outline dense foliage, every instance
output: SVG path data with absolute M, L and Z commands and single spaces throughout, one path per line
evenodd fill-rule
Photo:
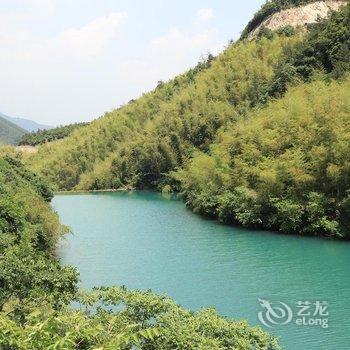
M 244 322 L 237 322 L 219 317 L 214 310 L 204 310 L 197 312 L 186 311 L 167 298 L 155 295 L 150 292 L 129 291 L 124 288 L 101 288 L 89 293 L 77 293 L 78 274 L 72 267 L 62 267 L 54 256 L 57 241 L 66 230 L 59 223 L 57 215 L 51 210 L 49 203 L 52 197 L 52 191 L 36 175 L 25 169 L 18 160 L 7 156 L 0 158 L 0 350 L 41 350 L 54 349 L 58 350 L 117 349 L 177 350 L 188 349 L 238 349 L 279 350 L 276 339 L 268 335 L 258 328 L 251 328 Z M 68 306 L 74 301 L 75 307 Z
M 0 288 L 0 309 L 11 300 L 18 300 L 16 311 L 17 317 L 21 318 L 31 306 L 34 299 L 45 301 L 53 299 L 56 307 L 69 301 L 76 292 L 77 275 L 74 269 L 60 266 L 54 257 L 54 252 L 58 239 L 67 230 L 59 224 L 58 216 L 52 211 L 49 202 L 52 197 L 52 192 L 36 175 L 25 169 L 19 161 L 9 157 L 0 157 Z
M 71 124 L 63 126 L 56 127 L 51 129 L 34 131 L 30 133 L 24 134 L 19 141 L 18 145 L 24 145 L 35 146 L 43 144 L 49 142 L 62 139 L 68 136 L 75 130 L 79 128 L 88 124 L 89 123 L 74 123 L 76 124 Z
M 218 141 L 212 145 L 210 154 L 199 152 L 184 168 L 173 175 L 181 182 L 181 188 L 188 205 L 198 212 L 215 217 L 226 223 L 237 223 L 244 226 L 259 227 L 290 233 L 298 232 L 331 236 L 349 236 L 350 230 L 350 153 L 350 77 L 342 82 L 315 82 L 290 89 L 284 98 L 274 101 L 267 107 L 252 114 L 249 119 L 241 121 L 218 136 Z
M 283 75 L 286 80 L 288 75 L 293 75 L 304 80 L 309 80 L 315 70 L 319 70 L 326 73 L 332 78 L 340 78 L 349 72 L 350 68 L 350 3 L 340 11 L 332 13 L 329 19 L 325 19 L 315 24 L 309 25 L 309 32 L 307 39 L 297 44 L 294 50 L 285 53 L 285 57 L 276 71 L 275 83 L 282 80 Z
M 255 42 L 234 44 L 213 61 L 161 85 L 153 91 L 121 108 L 114 111 L 84 127 L 77 130 L 70 136 L 59 143 L 48 144 L 40 147 L 38 153 L 29 160 L 33 170 L 41 174 L 59 189 L 68 190 L 76 188 L 85 189 L 118 188 L 123 186 L 161 188 L 164 181 L 164 174 L 183 164 L 197 148 L 206 152 L 214 139 L 219 128 L 245 117 L 252 106 L 252 102 L 260 85 L 266 85 L 274 76 L 274 67 L 283 53 L 283 49 L 300 41 L 299 36 L 287 38 L 282 36 L 271 40 L 264 39 Z
M 350 69 L 350 5 L 346 5 L 341 11 L 332 13 L 329 19 L 322 20 L 315 24 L 309 25 L 309 31 L 307 37 L 292 47 L 287 47 L 284 52 L 281 59 L 274 69 L 274 76 L 272 80 L 266 84 L 262 84 L 257 88 L 255 97 L 252 102 L 256 105 L 263 105 L 272 97 L 281 97 L 287 90 L 289 85 L 319 79 L 329 79 L 331 78 L 340 79 L 348 73 Z M 267 38 L 271 41 L 277 34 L 283 34 L 287 36 L 293 35 L 294 29 L 290 27 L 286 27 L 279 30 L 275 33 L 268 29 L 262 30 L 259 36 Z
M 18 143 L 22 136 L 26 134 L 28 132 L 27 131 L 18 126 L 4 118 L 0 116 L 0 145 L 3 144 L 12 144 L 14 145 Z
M 12 319 L 12 304 L 7 305 L 6 312 L 0 313 L 0 348 L 4 350 L 40 350 L 55 349 L 62 350 L 91 349 L 112 350 L 131 349 L 158 350 L 193 350 L 197 349 L 214 350 L 236 349 L 241 350 L 251 349 L 262 350 L 279 350 L 280 348 L 275 338 L 270 336 L 257 327 L 251 328 L 244 321 L 238 322 L 219 317 L 215 311 L 211 309 L 192 312 L 185 310 L 166 297 L 158 296 L 150 292 L 130 291 L 124 288 L 113 287 L 96 289 L 92 293 L 80 294 L 77 298 L 77 308 L 64 307 L 57 313 L 46 305 L 36 308 L 19 324 Z

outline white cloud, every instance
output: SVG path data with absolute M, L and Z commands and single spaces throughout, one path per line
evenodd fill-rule
M 197 13 L 197 21 L 200 22 L 205 22 L 211 19 L 214 15 L 214 10 L 211 8 L 201 8 Z
M 74 28 L 68 29 L 60 33 L 59 37 L 55 41 L 51 43 L 54 47 L 67 54 L 74 54 L 75 56 L 88 57 L 92 57 L 100 53 L 103 49 L 118 33 L 121 25 L 127 16 L 126 12 L 122 12 L 120 13 L 112 13 L 108 15 L 97 18 L 80 28 Z
M 0 11 L 0 62 L 3 84 L 0 88 L 0 109 L 10 115 L 22 115 L 49 124 L 86 120 L 99 115 L 112 106 L 129 100 L 155 87 L 158 80 L 167 80 L 195 65 L 202 55 L 210 51 L 215 54 L 221 49 L 216 29 L 211 26 L 209 20 L 214 12 L 207 9 L 194 14 L 192 21 L 186 27 L 173 27 L 144 46 L 138 47 L 136 55 L 131 43 L 127 42 L 122 34 L 123 25 L 127 16 L 126 12 L 114 12 L 94 19 L 82 25 L 63 29 L 59 32 L 53 32 L 57 26 L 50 26 L 48 31 L 39 31 L 38 28 L 43 28 L 51 21 L 57 21 L 55 13 L 43 12 L 39 15 L 40 9 L 39 2 L 46 3 L 49 10 L 51 0 L 15 0 L 28 4 L 20 8 L 20 12 L 12 12 L 11 16 Z
M 171 28 L 167 34 L 154 40 L 151 45 L 158 48 L 163 48 L 168 49 L 172 45 L 176 46 L 176 51 L 179 47 L 184 50 L 195 47 L 201 46 L 207 42 L 214 33 L 214 30 L 205 30 L 201 32 L 197 33 L 190 33 L 181 30 L 177 28 Z
M 79 28 L 69 28 L 64 30 L 57 35 L 48 38 L 36 36 L 27 29 L 13 23 L 18 20 L 22 20 L 26 14 L 14 14 L 12 24 L 17 28 L 9 31 L 3 26 L 0 26 L 0 60 L 29 60 L 42 62 L 48 60 L 50 61 L 64 57 L 70 57 L 80 59 L 88 60 L 92 59 L 102 52 L 105 47 L 117 36 L 124 21 L 127 15 L 124 11 L 119 13 L 111 13 L 107 15 L 99 17 Z
M 0 89 L 0 109 L 11 115 L 16 115 L 28 117 L 49 124 L 57 124 L 51 118 L 57 118 L 57 123 L 70 122 L 81 119 L 88 119 L 98 115 L 105 109 L 104 105 L 109 105 L 118 95 L 118 81 L 115 77 L 108 74 L 112 67 L 106 67 L 105 63 L 111 56 L 120 36 L 123 24 L 127 16 L 126 12 L 115 12 L 98 17 L 83 25 L 65 29 L 57 33 L 53 32 L 37 31 L 38 22 L 42 21 L 43 26 L 51 20 L 51 16 L 38 18 L 31 10 L 25 11 L 21 7 L 21 12 L 12 12 L 10 17 L 0 12 L 0 63 L 3 83 Z M 1 21 L 2 17 L 6 18 L 6 25 Z M 116 62 L 119 57 L 113 57 Z

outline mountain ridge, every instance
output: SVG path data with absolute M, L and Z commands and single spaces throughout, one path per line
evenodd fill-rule
M 0 143 L 9 144 L 13 144 L 13 145 L 18 143 L 23 135 L 27 133 L 27 131 L 23 129 L 19 126 L 4 118 L 0 115 Z
M 28 132 L 32 132 L 41 129 L 41 130 L 46 129 L 50 129 L 53 127 L 47 125 L 41 124 L 29 119 L 17 117 L 12 117 L 4 114 L 0 112 L 0 117 L 6 119 L 16 125 L 17 125 Z

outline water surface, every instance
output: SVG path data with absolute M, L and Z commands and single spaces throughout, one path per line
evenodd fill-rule
M 246 319 L 253 325 L 260 325 L 257 314 L 261 309 L 257 298 L 262 298 L 272 301 L 283 301 L 297 311 L 295 304 L 299 301 L 328 301 L 329 328 L 294 325 L 278 326 L 273 329 L 262 328 L 279 336 L 285 349 L 290 350 L 346 350 L 350 349 L 350 243 L 277 234 L 225 226 L 195 215 L 185 208 L 181 201 L 168 199 L 159 194 L 150 192 L 135 192 L 130 193 L 109 193 L 58 195 L 54 198 L 53 205 L 60 215 L 62 222 L 71 227 L 73 234 L 68 236 L 62 244 L 61 251 L 62 261 L 77 267 L 81 275 L 82 285 L 87 288 L 103 285 L 125 285 L 130 288 L 149 289 L 169 295 L 186 308 L 197 309 L 214 305 L 220 314 L 239 319 Z

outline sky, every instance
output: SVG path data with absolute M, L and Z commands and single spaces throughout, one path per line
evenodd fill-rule
M 208 52 L 217 54 L 224 49 L 230 39 L 237 39 L 247 22 L 265 1 L 261 0 L 238 1 L 226 0 L 181 0 L 171 1 L 149 0 L 0 0 L 0 112 L 11 116 L 24 117 L 49 125 L 58 125 L 92 120 L 142 94 L 153 89 L 159 80 L 166 81 L 192 67 Z

